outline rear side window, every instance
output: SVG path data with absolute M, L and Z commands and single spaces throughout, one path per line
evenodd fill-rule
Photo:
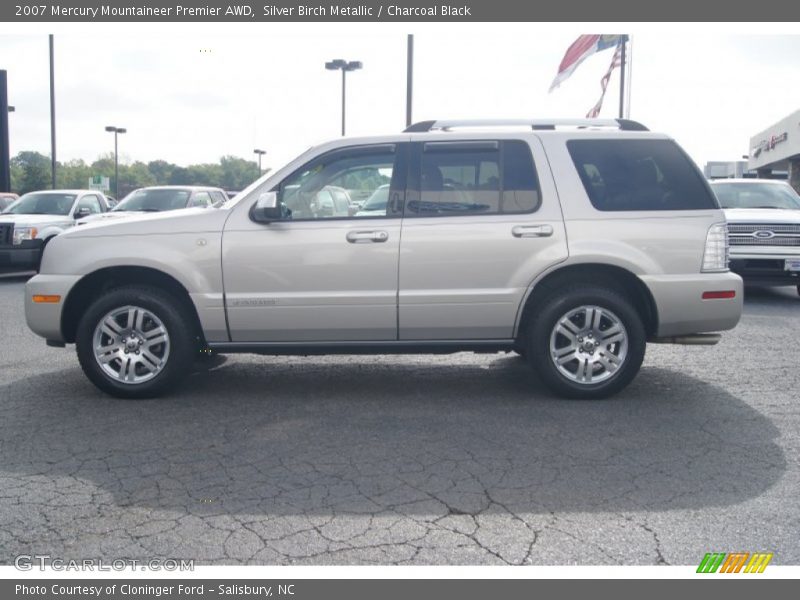
M 591 202 L 596 209 L 603 211 L 695 210 L 717 208 L 717 203 L 697 169 L 683 151 L 672 140 L 632 140 L 628 139 L 604 140 L 572 140 L 567 142 L 567 147 Z
M 539 185 L 528 144 L 520 140 L 499 141 L 431 142 L 423 144 L 420 161 L 420 200 L 409 201 L 406 214 L 420 216 L 443 216 L 528 213 L 536 210 L 540 203 Z

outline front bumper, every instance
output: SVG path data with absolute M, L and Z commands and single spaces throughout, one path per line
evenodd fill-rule
M 800 254 L 791 255 L 745 255 L 731 256 L 730 266 L 731 270 L 738 274 L 748 283 L 767 285 L 800 285 L 800 272 L 785 270 L 786 259 L 800 260 Z
M 734 328 L 740 320 L 743 304 L 743 282 L 741 277 L 731 272 L 723 273 L 699 273 L 695 275 L 670 275 L 640 276 L 650 291 L 655 301 L 658 314 L 658 322 L 657 337 L 677 336 L 697 333 L 727 330 Z M 702 298 L 704 292 L 719 292 L 732 290 L 735 294 L 734 298 L 706 299 Z
M 63 307 L 70 291 L 82 276 L 68 275 L 45 275 L 39 274 L 30 279 L 26 284 L 25 293 L 25 311 L 27 324 L 34 333 L 50 341 L 57 342 L 64 342 L 61 326 Z M 33 303 L 33 295 L 54 296 L 60 296 L 60 301 L 53 303 Z
M 25 241 L 20 246 L 4 246 L 0 247 L 0 271 L 10 271 L 37 270 L 39 266 L 42 254 L 42 244 L 41 240 Z

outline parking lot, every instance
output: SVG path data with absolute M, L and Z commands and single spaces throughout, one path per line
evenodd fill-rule
M 706 552 L 774 551 L 773 564 L 800 564 L 800 407 L 800 299 L 792 288 L 748 291 L 742 323 L 713 348 L 650 345 L 642 372 L 630 387 L 612 400 L 588 402 L 559 400 L 550 395 L 515 355 L 484 355 L 273 358 L 236 355 L 195 373 L 176 394 L 157 401 L 122 401 L 102 395 L 84 378 L 72 349 L 49 348 L 26 328 L 22 305 L 24 278 L 0 278 L 0 563 L 10 564 L 18 554 L 46 554 L 60 558 L 195 558 L 199 564 L 697 564 Z

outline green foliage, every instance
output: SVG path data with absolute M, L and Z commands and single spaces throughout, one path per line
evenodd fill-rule
M 239 191 L 254 181 L 259 173 L 254 161 L 232 156 L 223 156 L 218 163 L 197 164 L 184 167 L 162 160 L 155 160 L 145 163 L 139 161 L 128 164 L 119 163 L 119 191 L 120 197 L 139 187 L 155 185 L 206 185 L 220 187 L 226 190 Z M 17 154 L 11 161 L 11 189 L 19 194 L 50 188 L 51 166 L 49 157 L 37 152 L 24 151 Z M 57 184 L 60 189 L 86 189 L 90 176 L 109 176 L 112 196 L 115 188 L 114 173 L 114 156 L 110 153 L 99 156 L 91 165 L 80 159 L 57 164 Z
M 50 159 L 46 156 L 34 151 L 24 151 L 19 153 L 11 159 L 12 181 L 12 190 L 20 194 L 26 193 L 32 191 L 49 188 L 51 181 L 51 168 Z

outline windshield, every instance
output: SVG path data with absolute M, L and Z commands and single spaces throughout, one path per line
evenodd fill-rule
M 76 198 L 76 194 L 46 193 L 30 193 L 23 196 L 4 211 L 5 214 L 36 214 L 59 215 L 68 215 Z
M 751 183 L 718 183 L 711 186 L 723 208 L 756 208 L 779 209 L 800 209 L 800 196 L 787 184 L 765 183 Z
M 140 189 L 131 193 L 112 209 L 112 212 L 134 211 L 155 212 L 165 211 L 185 208 L 187 204 L 190 194 L 190 190 L 180 189 Z

